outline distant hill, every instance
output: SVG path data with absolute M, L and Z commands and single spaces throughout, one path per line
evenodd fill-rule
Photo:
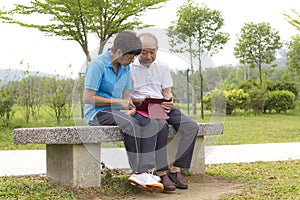
M 25 77 L 35 75 L 41 76 L 45 76 L 49 77 L 54 75 L 52 74 L 44 73 L 35 71 L 31 71 L 27 73 L 27 71 L 25 74 L 24 70 L 20 70 L 6 69 L 0 69 L 0 87 L 4 84 L 5 84 L 10 81 L 15 81 L 20 80 Z

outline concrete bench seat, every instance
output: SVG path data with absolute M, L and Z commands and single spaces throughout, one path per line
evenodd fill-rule
M 70 185 L 73 187 L 81 187 L 85 188 L 90 187 L 101 187 L 101 143 L 108 142 L 123 141 L 123 135 L 119 127 L 115 126 L 71 126 L 69 127 L 55 127 L 33 128 L 19 128 L 13 130 L 13 140 L 15 144 L 46 144 L 46 154 L 47 176 L 51 178 L 54 182 L 60 185 Z M 224 126 L 220 123 L 199 123 L 199 128 L 191 167 L 189 171 L 193 174 L 205 174 L 205 169 L 204 136 L 219 135 L 223 133 Z M 170 125 L 169 134 L 170 139 L 174 137 L 176 132 Z M 169 158 L 176 155 L 171 155 L 174 150 L 169 150 L 171 148 L 177 148 L 175 147 L 170 147 L 168 149 Z

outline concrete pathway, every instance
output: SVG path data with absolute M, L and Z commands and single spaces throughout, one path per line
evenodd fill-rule
M 300 159 L 300 143 L 274 143 L 270 144 L 259 144 L 237 145 L 227 145 L 206 147 L 205 151 L 206 153 L 206 164 L 235 163 L 245 162 L 266 161 L 293 160 Z M 45 150 L 8 150 L 6 151 L 0 151 L 0 176 L 6 176 L 14 175 L 16 176 L 23 175 L 46 174 L 46 155 Z M 129 167 L 125 149 L 123 148 L 102 148 L 101 157 L 102 155 L 102 160 L 108 168 L 128 169 Z

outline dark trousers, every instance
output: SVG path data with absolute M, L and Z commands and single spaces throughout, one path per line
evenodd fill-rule
M 167 120 L 168 124 L 172 125 L 177 132 L 176 137 L 179 137 L 179 142 L 175 159 L 174 161 L 170 160 L 169 162 L 175 166 L 177 167 L 189 169 L 191 164 L 192 157 L 195 144 L 196 138 L 198 131 L 198 124 L 191 119 L 180 111 L 179 109 L 175 108 L 173 108 L 168 115 L 169 115 L 169 119 Z
M 198 132 L 198 127 L 197 123 L 192 120 L 187 116 L 182 113 L 179 109 L 173 108 L 168 115 L 169 115 L 169 119 L 166 122 L 165 127 L 160 130 L 157 135 L 157 142 L 155 150 L 156 167 L 157 171 L 167 170 L 169 165 L 173 164 L 172 165 L 177 167 L 189 169 L 191 164 L 192 157 L 195 143 L 196 136 Z M 169 131 L 168 128 L 168 124 L 172 125 L 177 132 L 176 136 L 179 141 L 175 158 L 175 160 L 171 160 L 170 158 L 167 158 L 167 145 L 172 145 L 172 142 L 168 143 L 168 135 Z M 151 119 L 141 116 L 137 118 L 141 124 L 146 123 Z
M 123 113 L 118 110 L 106 109 L 101 111 L 95 116 L 90 125 L 106 125 L 119 126 L 124 134 L 124 143 L 127 153 L 130 166 L 133 172 L 137 172 L 141 173 L 146 172 L 150 169 L 155 168 L 155 154 L 156 144 L 158 140 L 158 133 L 162 132 L 164 133 L 168 130 L 163 130 L 166 128 L 165 124 L 165 120 L 160 120 L 150 119 L 143 121 L 139 120 L 140 115 L 138 114 L 134 117 Z
M 167 120 L 161 119 L 160 120 L 156 120 L 158 121 L 160 125 L 160 129 L 158 133 L 156 138 L 149 138 L 150 140 L 154 139 L 156 144 L 155 147 L 155 167 L 157 171 L 166 170 L 168 169 L 167 149 L 168 137 L 169 131 L 169 127 L 166 121 Z M 141 125 L 148 124 L 151 119 L 143 116 L 137 113 L 135 116 L 135 117 L 139 122 Z M 147 140 L 143 141 L 145 142 L 144 145 L 146 145 Z M 153 143 L 153 141 L 150 142 Z

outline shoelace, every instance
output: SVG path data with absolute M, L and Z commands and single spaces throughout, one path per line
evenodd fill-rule
M 146 172 L 152 175 L 154 175 L 155 168 L 151 168 L 153 169 L 148 169 L 148 172 Z

